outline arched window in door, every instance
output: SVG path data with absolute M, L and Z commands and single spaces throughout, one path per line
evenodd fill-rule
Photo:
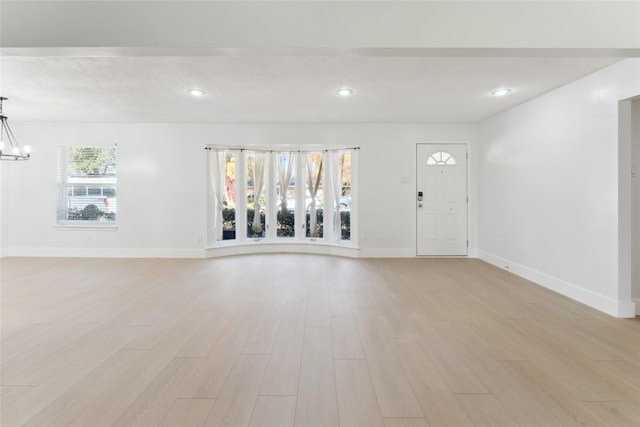
M 427 161 L 427 165 L 434 166 L 442 166 L 455 165 L 456 161 L 454 157 L 449 153 L 440 151 L 433 154 L 429 157 Z

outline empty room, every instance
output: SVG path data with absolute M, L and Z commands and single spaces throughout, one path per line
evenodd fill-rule
M 509 0 L 433 1 L 1 0 L 0 11 L 0 426 L 19 426 L 232 426 L 308 427 L 640 426 L 640 169 L 640 1 Z

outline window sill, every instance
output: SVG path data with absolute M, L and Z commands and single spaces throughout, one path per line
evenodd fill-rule
M 57 224 L 53 226 L 57 230 L 72 230 L 76 231 L 91 230 L 110 231 L 114 231 L 118 229 L 118 226 L 114 224 L 88 224 L 72 222 L 67 223 Z

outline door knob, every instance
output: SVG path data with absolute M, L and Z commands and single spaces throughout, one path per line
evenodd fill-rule
M 423 205 L 424 204 L 420 203 L 418 205 L 419 208 L 423 207 Z

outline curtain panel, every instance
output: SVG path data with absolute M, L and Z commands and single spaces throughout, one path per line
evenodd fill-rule
M 214 199 L 214 216 L 212 226 L 214 231 L 215 239 L 220 241 L 222 238 L 222 226 L 223 220 L 222 216 L 224 187 L 225 175 L 225 169 L 224 165 L 225 157 L 225 152 L 220 150 L 209 150 L 209 179 Z

